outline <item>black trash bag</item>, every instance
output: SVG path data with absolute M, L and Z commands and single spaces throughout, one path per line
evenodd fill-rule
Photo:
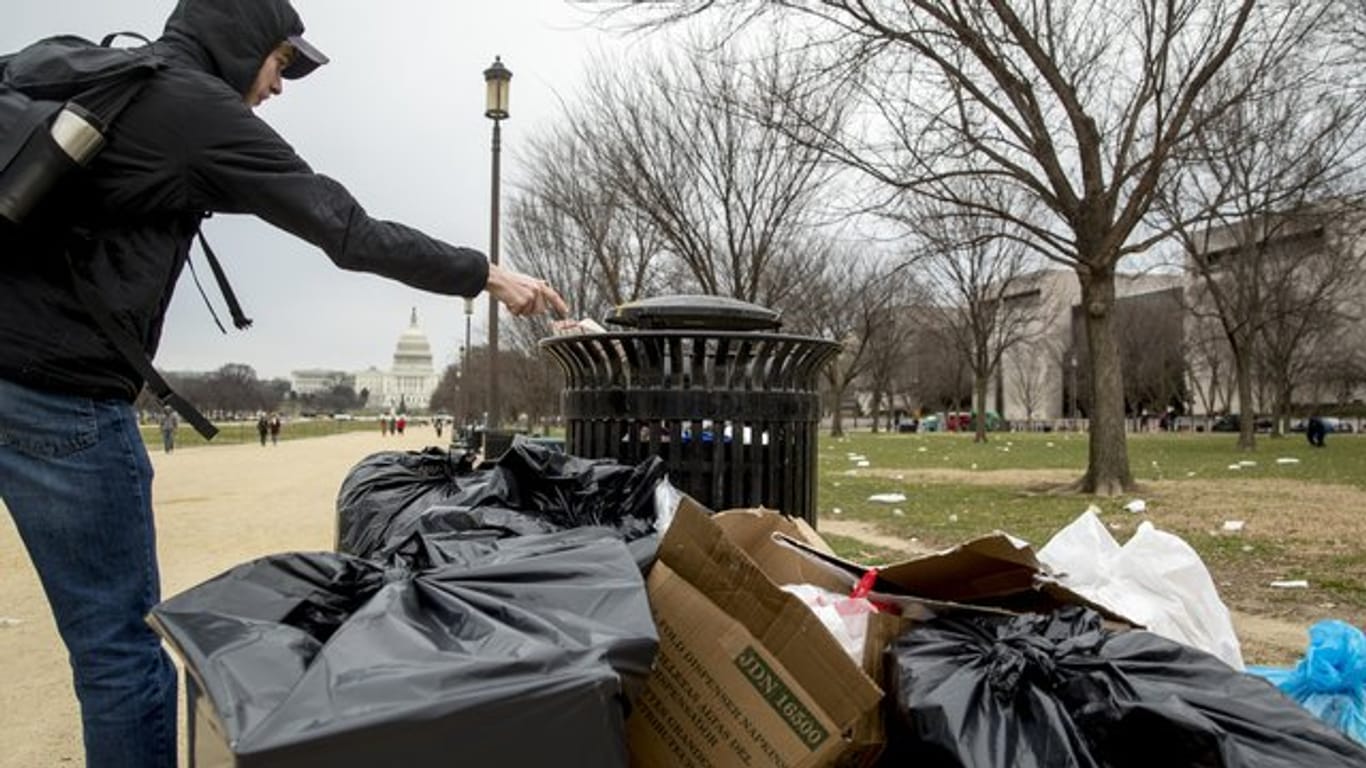
M 889 696 L 895 710 L 888 723 L 889 749 L 882 765 L 1068 768 L 1162 766 L 1286 768 L 1366 767 L 1366 750 L 1322 724 L 1265 681 L 1232 669 L 1215 656 L 1144 631 L 1113 632 L 1102 627 L 1102 619 L 1088 608 L 1068 607 L 1048 615 L 1002 616 L 963 611 L 941 616 L 910 629 L 888 648 Z
M 148 620 L 184 659 L 191 696 L 191 722 L 208 724 L 192 731 L 192 754 L 230 757 L 233 767 L 308 766 L 459 765 L 627 766 L 624 722 L 631 697 L 642 689 L 658 645 L 641 573 L 617 535 L 598 528 L 494 541 L 413 536 L 384 564 L 335 553 L 276 555 L 245 564 L 157 605 Z
M 570 456 L 534 443 L 518 440 L 499 460 L 487 468 L 468 470 L 457 455 L 434 447 L 421 452 L 385 452 L 372 455 L 353 468 L 343 482 L 338 498 L 338 551 L 363 557 L 383 557 L 414 532 L 472 531 L 478 537 L 502 537 L 535 534 L 588 526 L 612 527 L 628 543 L 653 534 L 656 520 L 655 490 L 666 479 L 666 466 L 655 456 L 633 467 L 609 459 L 591 460 Z

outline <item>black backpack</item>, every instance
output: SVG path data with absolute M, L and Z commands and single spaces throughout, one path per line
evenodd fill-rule
M 60 197 L 62 186 L 103 148 L 103 135 L 164 62 L 147 47 L 131 49 L 113 47 L 113 41 L 124 34 L 150 43 L 141 35 L 125 32 L 108 35 L 98 44 L 75 35 L 43 39 L 13 54 L 0 56 L 0 252 L 25 239 L 24 227 L 33 232 L 44 228 L 44 207 Z M 199 411 L 173 391 L 149 360 L 140 343 L 117 323 L 98 289 L 73 268 L 73 286 L 104 336 L 143 377 L 147 386 L 163 403 L 173 408 L 208 440 L 219 431 Z M 252 323 L 244 315 L 218 261 L 200 231 L 197 236 L 237 327 L 246 328 Z M 224 329 L 206 296 L 205 301 L 220 329 Z M 71 236 L 71 232 L 44 233 L 38 236 Z M 191 272 L 200 293 L 205 295 L 191 264 Z
M 158 57 L 147 49 L 116 48 L 111 45 L 118 35 L 107 36 L 99 45 L 74 35 L 46 38 L 0 60 L 0 219 L 9 227 L 22 226 L 31 213 L 60 188 L 62 182 L 89 161 L 103 145 L 103 135 L 137 94 L 150 76 L 164 65 Z

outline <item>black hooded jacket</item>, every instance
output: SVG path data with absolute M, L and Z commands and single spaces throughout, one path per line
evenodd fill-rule
M 134 399 L 143 384 L 140 376 L 107 341 L 75 295 L 65 251 L 71 251 L 73 264 L 97 287 L 115 316 L 151 355 L 157 348 L 163 318 L 198 224 L 208 212 L 250 213 L 321 248 L 340 268 L 384 275 L 425 291 L 471 297 L 485 288 L 489 264 L 479 251 L 454 247 L 400 224 L 372 219 L 340 183 L 312 171 L 287 143 L 249 109 L 242 98 L 269 52 L 304 26 L 287 0 L 181 0 L 151 51 L 165 62 L 108 131 L 108 144 L 57 205 L 47 203 L 46 225 L 26 228 L 24 240 L 0 255 L 0 377 L 42 390 L 100 398 Z M 44 64 L 14 59 L 3 73 L 7 80 L 23 79 L 24 67 Z M 70 230 L 86 235 L 78 244 L 53 234 Z

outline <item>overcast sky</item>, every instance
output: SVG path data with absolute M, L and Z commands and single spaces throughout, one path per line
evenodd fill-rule
M 603 31 L 585 10 L 603 7 L 548 0 L 471 3 L 437 0 L 293 0 L 307 28 L 306 37 L 331 57 L 332 62 L 301 81 L 286 82 L 284 95 L 268 101 L 258 112 L 317 170 L 343 182 L 372 216 L 400 221 L 452 243 L 487 250 L 490 212 L 490 121 L 484 117 L 483 71 L 498 54 L 513 74 L 509 120 L 503 122 L 503 200 L 518 176 L 517 143 L 556 115 L 558 99 L 571 97 L 590 57 L 598 51 L 614 59 L 642 43 Z M 426 294 L 382 278 L 337 270 L 322 252 L 251 217 L 216 216 L 204 229 L 255 326 L 246 332 L 218 333 L 186 270 L 170 307 L 156 364 L 164 370 L 210 370 L 228 362 L 251 364 L 262 377 L 284 377 L 297 368 L 360 370 L 370 366 L 389 367 L 396 342 L 414 306 L 430 340 L 438 370 L 454 360 L 464 335 L 463 300 Z M 109 31 L 130 30 L 157 37 L 174 0 L 26 0 L 8 3 L 0 33 L 0 51 L 10 52 L 45 35 L 73 33 L 97 40 Z M 224 323 L 228 317 L 196 246 L 194 260 Z M 488 308 L 482 297 L 475 304 L 474 344 L 481 343 Z M 515 266 L 516 254 L 503 251 L 505 261 Z

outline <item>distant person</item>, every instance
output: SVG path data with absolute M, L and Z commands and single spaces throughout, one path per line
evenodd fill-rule
M 398 420 L 396 416 L 391 413 L 387 419 L 389 432 L 392 435 L 399 435 L 398 426 Z
M 269 420 L 266 414 L 263 412 L 258 415 L 256 427 L 257 428 L 260 444 L 264 448 L 267 444 L 267 440 L 269 433 Z
M 437 437 L 439 441 L 442 437 L 443 429 L 443 422 L 444 420 L 440 417 L 436 417 L 434 420 L 434 425 Z
M 179 422 L 178 416 L 170 406 L 164 406 L 162 415 L 160 419 L 160 428 L 163 440 L 163 446 L 165 454 L 174 451 L 176 432 Z
M 161 598 L 149 464 L 132 405 L 152 367 L 166 312 L 200 224 L 210 213 L 250 214 L 317 247 L 339 268 L 378 275 L 430 293 L 471 298 L 484 292 L 518 316 L 569 310 L 547 282 L 491 264 L 478 250 L 456 247 L 401 223 L 373 218 L 337 178 L 317 172 L 254 109 L 328 60 L 304 38 L 304 24 L 288 0 L 179 0 L 158 39 L 141 49 L 75 49 L 68 41 L 39 44 L 4 59 L 2 82 L 97 111 L 111 105 L 90 103 L 88 87 L 63 74 L 107 70 L 111 58 L 149 65 L 139 90 L 104 131 L 104 148 L 34 211 L 37 228 L 5 233 L 0 268 L 0 436 L 32 431 L 20 441 L 0 440 L 0 494 L 39 576 L 72 669 L 88 766 L 162 768 L 176 763 L 176 670 L 144 616 Z M 373 109 L 351 82 L 348 97 L 312 116 L 348 142 L 363 134 L 345 130 L 350 117 Z M 401 81 L 405 67 L 430 66 L 441 52 L 413 47 L 405 60 L 358 64 L 386 83 Z M 387 134 L 371 137 L 375 144 L 401 142 L 420 134 L 412 126 L 390 125 Z M 313 4 L 322 13 L 345 18 L 338 4 Z M 12 120 L 5 122 L 6 140 L 22 136 Z
M 404 434 L 407 422 L 405 415 L 399 415 L 396 422 L 397 434 L 401 436 Z
M 282 424 L 281 419 L 278 413 L 273 413 L 270 419 L 268 428 L 272 445 L 278 445 L 278 441 Z
M 389 431 L 388 428 L 388 420 L 385 415 L 381 414 L 378 420 L 380 425 L 381 431 L 381 436 L 387 436 Z
M 1327 428 L 1326 424 L 1321 417 L 1315 415 L 1310 417 L 1306 426 L 1306 437 L 1310 445 L 1316 447 L 1325 447 L 1325 439 L 1327 432 Z

